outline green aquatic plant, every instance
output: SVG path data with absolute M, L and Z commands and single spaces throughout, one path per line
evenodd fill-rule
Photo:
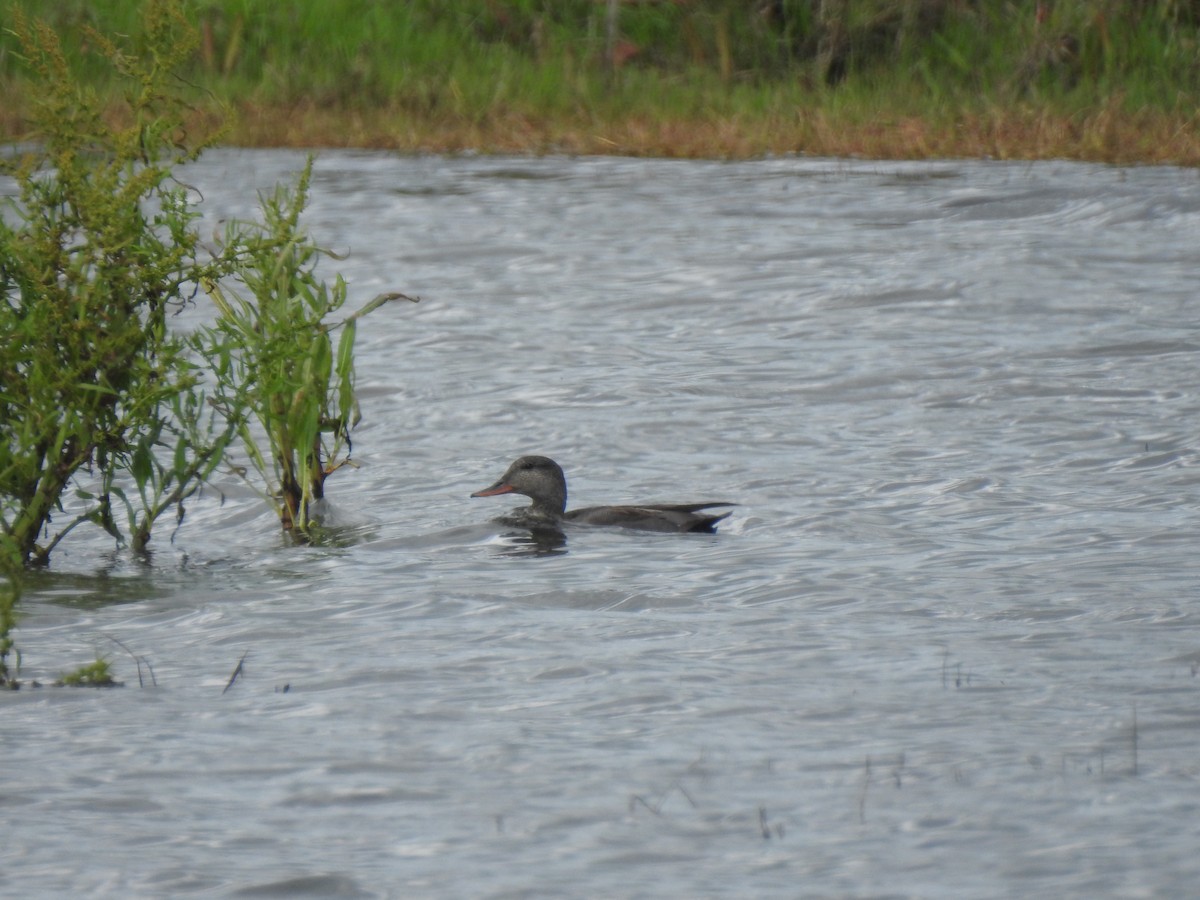
M 262 223 L 237 223 L 213 249 L 201 245 L 195 197 L 176 172 L 215 142 L 218 131 L 196 131 L 191 86 L 179 76 L 200 42 L 177 0 L 146 0 L 140 32 L 118 42 L 84 25 L 90 53 L 104 62 L 123 99 L 116 108 L 93 87 L 94 80 L 74 65 L 54 29 L 14 8 L 9 25 L 27 70 L 33 143 L 0 157 L 0 171 L 14 179 L 15 194 L 0 199 L 0 685 L 15 686 L 20 659 L 12 639 L 24 569 L 48 563 L 55 548 L 80 525 L 95 525 L 138 553 L 147 551 L 155 523 L 172 511 L 181 523 L 186 502 L 225 461 L 230 443 L 241 437 L 258 472 L 276 477 L 263 491 L 277 501 L 284 527 L 303 534 L 329 474 L 349 461 L 349 434 L 359 415 L 354 394 L 353 345 L 356 319 L 397 294 L 381 297 L 340 321 L 330 321 L 347 300 L 343 279 L 327 284 L 315 274 L 316 258 L 328 254 L 304 235 L 297 222 L 307 200 L 313 161 L 306 166 L 294 191 L 281 188 L 264 200 Z M 172 315 L 207 291 L 220 311 L 215 326 L 190 335 L 171 325 Z M 101 684 L 108 664 L 99 661 L 74 683 Z
M 0 689 L 15 689 L 19 686 L 20 652 L 16 647 L 12 632 L 16 629 L 17 603 L 19 597 L 19 583 L 15 575 L 6 575 L 0 582 Z
M 55 684 L 59 686 L 78 687 L 120 687 L 124 685 L 113 677 L 110 661 L 98 657 L 94 662 L 84 665 L 69 673 L 65 673 Z
M 352 379 L 356 319 L 396 295 L 381 296 L 354 314 L 333 322 L 348 298 L 341 277 L 327 284 L 315 271 L 318 258 L 333 255 L 316 245 L 299 226 L 313 172 L 311 158 L 293 191 L 282 187 L 262 199 L 262 222 L 234 222 L 214 250 L 200 245 L 193 194 L 178 181 L 177 168 L 195 159 L 216 137 L 191 132 L 189 92 L 177 73 L 195 53 L 199 38 L 174 0 L 148 0 L 143 33 L 124 46 L 90 31 L 90 42 L 121 79 L 126 96 L 118 124 L 71 66 L 53 29 L 14 10 L 14 30 L 41 92 L 35 122 L 39 150 L 2 162 L 18 188 L 0 222 L 0 373 L 0 552 L 19 566 L 47 563 L 56 546 L 79 525 L 95 524 L 139 553 L 147 549 L 155 522 L 171 511 L 182 522 L 185 503 L 221 465 L 231 442 L 240 437 L 286 530 L 304 532 L 329 474 L 349 461 L 350 431 L 359 417 Z M 190 336 L 170 327 L 169 316 L 204 290 L 218 309 L 217 325 Z
M 217 403 L 237 429 L 261 494 L 272 504 L 285 530 L 301 539 L 308 537 L 315 503 L 323 498 L 325 481 L 334 471 L 352 463 L 350 434 L 360 417 L 354 386 L 353 350 L 358 319 L 392 299 L 409 297 L 396 293 L 380 295 L 349 316 L 336 320 L 347 299 L 347 285 L 339 274 L 331 285 L 316 274 L 319 260 L 337 255 L 315 243 L 298 222 L 307 203 L 313 163 L 310 157 L 294 189 L 283 187 L 261 197 L 262 223 L 230 222 L 221 246 L 239 258 L 236 276 L 223 284 L 209 278 L 203 285 L 219 310 L 216 325 L 202 329 L 192 344 L 217 377 Z
M 0 532 L 4 555 L 25 563 L 45 564 L 56 545 L 78 525 L 91 522 L 142 550 L 148 541 L 154 520 L 194 491 L 214 464 L 227 437 L 206 417 L 201 376 L 183 340 L 168 329 L 168 318 L 201 280 L 218 277 L 230 268 L 231 258 L 202 258 L 189 194 L 173 177 L 174 168 L 194 159 L 212 138 L 197 138 L 186 129 L 187 101 L 172 73 L 194 49 L 195 37 L 174 2 L 147 3 L 141 47 L 126 48 L 95 32 L 92 45 L 121 77 L 126 97 L 121 123 L 107 121 L 94 94 L 74 76 L 53 30 L 14 11 L 14 28 L 29 66 L 38 74 L 41 96 L 35 108 L 37 150 L 2 161 L 18 187 L 0 220 L 0 402 Z M 123 527 L 112 512 L 123 505 L 128 515 Z

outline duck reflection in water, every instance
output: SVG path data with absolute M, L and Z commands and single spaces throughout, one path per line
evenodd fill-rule
M 685 533 L 715 533 L 717 524 L 730 515 L 730 511 L 711 513 L 705 510 L 736 505 L 726 501 L 708 501 L 696 503 L 646 504 L 586 507 L 568 511 L 566 480 L 562 469 L 554 460 L 543 456 L 524 456 L 513 462 L 499 480 L 485 489 L 472 493 L 470 497 L 488 497 L 511 493 L 523 495 L 531 500 L 531 506 L 515 509 L 495 520 L 501 524 L 529 529 L 529 543 L 540 549 L 539 555 L 563 551 L 566 541 L 562 525 L 613 526 L 642 531 Z
M 502 536 L 505 541 L 504 547 L 499 555 L 511 557 L 543 557 L 567 554 L 567 536 L 563 530 L 553 525 L 528 526 L 525 530 L 505 532 Z

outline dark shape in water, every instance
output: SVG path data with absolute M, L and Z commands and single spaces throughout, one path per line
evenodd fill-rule
M 731 512 L 716 514 L 702 512 L 710 508 L 737 505 L 729 502 L 715 501 L 687 504 L 648 504 L 588 507 L 566 511 L 567 491 L 565 477 L 560 466 L 554 460 L 541 456 L 524 456 L 513 462 L 501 478 L 488 488 L 472 493 L 471 497 L 487 497 L 510 493 L 525 495 L 533 502 L 529 507 L 515 510 L 501 519 L 502 523 L 534 528 L 552 526 L 562 523 L 621 527 L 646 531 L 715 533 L 717 523 L 729 516 Z

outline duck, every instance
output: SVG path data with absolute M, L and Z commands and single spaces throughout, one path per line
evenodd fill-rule
M 587 507 L 567 511 L 567 491 L 565 475 L 560 465 L 548 457 L 531 455 L 518 458 L 493 485 L 470 494 L 472 498 L 489 497 L 511 493 L 527 496 L 532 502 L 529 507 L 515 510 L 501 519 L 503 523 L 535 528 L 555 528 L 561 523 L 600 526 L 613 526 L 642 531 L 688 533 L 716 533 L 716 525 L 732 512 L 708 513 L 709 509 L 733 506 L 737 504 L 721 501 L 675 504 L 643 504 Z

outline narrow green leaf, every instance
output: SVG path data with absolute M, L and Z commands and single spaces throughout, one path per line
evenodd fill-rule
M 419 302 L 421 298 L 415 298 L 399 292 L 392 292 L 378 295 L 362 307 L 353 313 L 345 320 L 347 323 L 352 322 L 378 309 L 392 300 L 402 299 L 415 303 Z
M 308 376 L 311 385 L 315 392 L 319 392 L 322 396 L 327 392 L 332 373 L 333 359 L 332 343 L 327 333 L 322 333 L 317 338 L 312 349 L 312 366 Z
M 173 467 L 173 474 L 181 479 L 187 468 L 188 462 L 188 442 L 186 438 L 181 438 L 177 443 L 174 454 Z
M 130 473 L 140 491 L 144 491 L 153 476 L 153 455 L 147 441 L 141 441 L 135 448 L 130 461 Z
M 337 374 L 339 379 L 344 382 L 353 376 L 353 352 L 356 335 L 357 323 L 351 319 L 346 321 L 339 339 L 337 366 Z

